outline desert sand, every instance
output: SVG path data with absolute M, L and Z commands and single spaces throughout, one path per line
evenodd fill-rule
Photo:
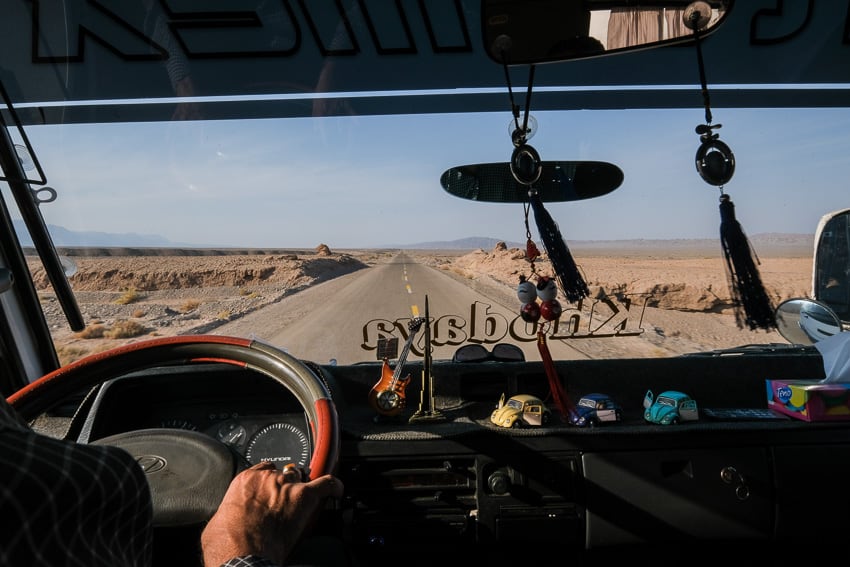
M 217 323 L 231 321 L 309 286 L 390 259 L 398 250 L 332 250 L 321 244 L 312 250 L 274 251 L 233 251 L 101 250 L 73 256 L 77 271 L 70 279 L 88 327 L 83 332 L 71 332 L 37 257 L 29 260 L 34 279 L 63 363 L 145 336 L 193 334 L 214 329 Z M 574 251 L 574 256 L 593 294 L 606 293 L 645 297 L 648 308 L 644 327 L 654 330 L 640 344 L 630 345 L 618 340 L 617 352 L 600 351 L 600 355 L 630 356 L 673 355 L 705 348 L 720 348 L 753 343 L 787 342 L 776 332 L 736 329 L 725 264 L 718 250 L 664 251 L 655 248 L 641 251 Z M 417 260 L 514 302 L 519 276 L 548 275 L 552 273 L 545 257 L 529 264 L 524 250 L 500 243 L 491 250 L 443 251 L 404 250 Z M 759 256 L 761 278 L 775 305 L 788 298 L 810 296 L 812 255 L 798 251 L 791 253 L 769 253 Z M 158 255 L 154 263 L 148 255 Z

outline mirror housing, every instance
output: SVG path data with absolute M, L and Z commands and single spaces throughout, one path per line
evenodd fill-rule
M 537 192 L 543 202 L 558 202 L 582 200 L 601 196 L 611 192 L 620 186 L 624 178 L 622 170 L 613 164 L 595 161 L 553 162 L 543 161 L 541 165 L 542 171 L 539 178 L 531 185 Z M 440 178 L 441 185 L 450 195 L 476 201 L 506 203 L 527 203 L 529 186 L 520 183 L 515 179 L 509 163 L 486 163 L 480 164 L 456 166 L 445 171 Z
M 815 234 L 815 249 L 813 263 L 812 295 L 814 299 L 826 305 L 833 310 L 844 324 L 850 324 L 850 209 L 843 209 L 828 213 L 821 218 Z
M 811 345 L 843 331 L 842 323 L 837 314 L 825 304 L 817 301 L 805 298 L 794 298 L 782 302 L 776 309 L 777 331 L 792 344 L 805 345 Z
M 732 0 L 693 1 L 689 0 L 647 1 L 639 0 L 481 0 L 483 46 L 490 57 L 495 63 L 511 65 L 525 65 L 581 59 L 615 53 L 692 41 L 694 32 L 684 23 L 689 20 L 698 22 L 699 35 L 704 36 L 715 31 L 725 18 L 732 5 Z

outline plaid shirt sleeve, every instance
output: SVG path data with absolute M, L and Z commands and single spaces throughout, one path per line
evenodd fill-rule
M 280 567 L 278 564 L 268 559 L 252 555 L 244 556 L 232 558 L 222 565 L 222 567 Z
M 0 507 L 3 511 L 4 529 L 0 530 L 0 566 L 85 565 L 89 567 L 149 567 L 152 562 L 152 502 L 147 481 L 141 468 L 129 453 L 116 447 L 80 444 L 36 433 L 18 419 L 15 412 L 4 401 L 0 405 Z

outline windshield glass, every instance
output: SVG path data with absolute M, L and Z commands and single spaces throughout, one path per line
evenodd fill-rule
M 451 361 L 462 344 L 484 345 L 491 360 L 505 362 L 494 345 L 517 345 L 526 361 L 664 357 L 757 344 L 788 343 L 769 325 L 741 325 L 741 307 L 721 242 L 721 224 L 740 225 L 763 286 L 767 314 L 786 298 L 811 296 L 814 233 L 822 214 L 847 207 L 844 159 L 850 152 L 850 110 L 833 107 L 839 90 L 822 83 L 833 76 L 841 26 L 829 25 L 830 48 L 811 57 L 795 47 L 793 33 L 771 43 L 802 85 L 759 63 L 743 64 L 762 52 L 713 38 L 750 29 L 745 17 L 704 32 L 705 53 L 688 45 L 656 49 L 624 43 L 624 52 L 556 51 L 571 60 L 509 67 L 496 60 L 482 26 L 480 2 L 433 2 L 409 10 L 396 3 L 249 3 L 237 10 L 226 3 L 61 3 L 61 9 L 40 11 L 25 3 L 10 6 L 1 79 L 15 112 L 5 108 L 4 119 L 35 192 L 46 184 L 56 192 L 37 193 L 38 207 L 66 267 L 85 325 L 68 324 L 66 290 L 54 290 L 56 265 L 44 269 L 37 248 L 51 242 L 27 230 L 32 212 L 21 214 L 7 184 L 2 184 L 61 363 L 142 337 L 205 333 L 256 337 L 320 364 L 349 364 L 407 358 Z M 591 26 L 594 34 L 619 46 L 627 23 L 642 16 L 627 10 Z M 689 36 L 681 10 L 663 9 L 665 21 L 644 40 Z M 718 2 L 710 20 L 716 24 L 727 11 Z M 717 63 L 740 56 L 741 66 Z
M 529 361 L 539 359 L 536 326 L 522 319 L 516 290 L 521 278 L 553 274 L 545 256 L 531 263 L 526 253 L 529 239 L 544 251 L 533 217 L 522 203 L 483 203 L 453 197 L 439 186 L 442 172 L 459 164 L 508 161 L 512 151 L 509 135 L 510 111 L 480 113 L 32 126 L 26 130 L 57 199 L 40 207 L 57 247 L 77 265 L 71 281 L 89 327 L 81 333 L 70 332 L 41 275 L 43 304 L 63 360 L 142 336 L 206 332 L 256 336 L 306 359 L 343 364 L 381 359 L 386 338 L 396 338 L 394 359 L 407 339 L 410 319 L 423 315 L 428 301 L 434 359 L 450 359 L 456 347 L 467 342 L 519 344 Z M 658 357 L 756 343 L 784 342 L 778 333 L 737 328 L 731 308 L 729 286 L 719 238 L 718 189 L 702 182 L 692 162 L 701 110 L 538 112 L 534 144 L 543 159 L 602 160 L 621 167 L 625 178 L 619 189 L 595 199 L 546 204 L 593 294 L 578 305 L 556 296 L 564 311 L 556 326 L 547 325 L 547 342 L 554 358 Z M 774 302 L 808 294 L 814 229 L 822 213 L 846 202 L 840 158 L 850 152 L 850 142 L 840 135 L 850 120 L 848 110 L 721 110 L 723 139 L 734 148 L 740 168 L 726 188 L 759 257 L 762 278 Z M 813 142 L 805 145 L 774 144 L 788 129 Z M 817 169 L 819 192 L 802 201 L 798 195 L 810 184 L 812 167 Z M 423 332 L 410 344 L 410 356 L 422 357 Z M 41 274 L 36 257 L 32 259 L 37 281 Z

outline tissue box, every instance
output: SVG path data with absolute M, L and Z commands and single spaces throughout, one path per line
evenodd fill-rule
M 823 421 L 850 420 L 850 383 L 822 383 L 818 381 L 804 381 L 766 380 L 768 408 L 804 421 Z

